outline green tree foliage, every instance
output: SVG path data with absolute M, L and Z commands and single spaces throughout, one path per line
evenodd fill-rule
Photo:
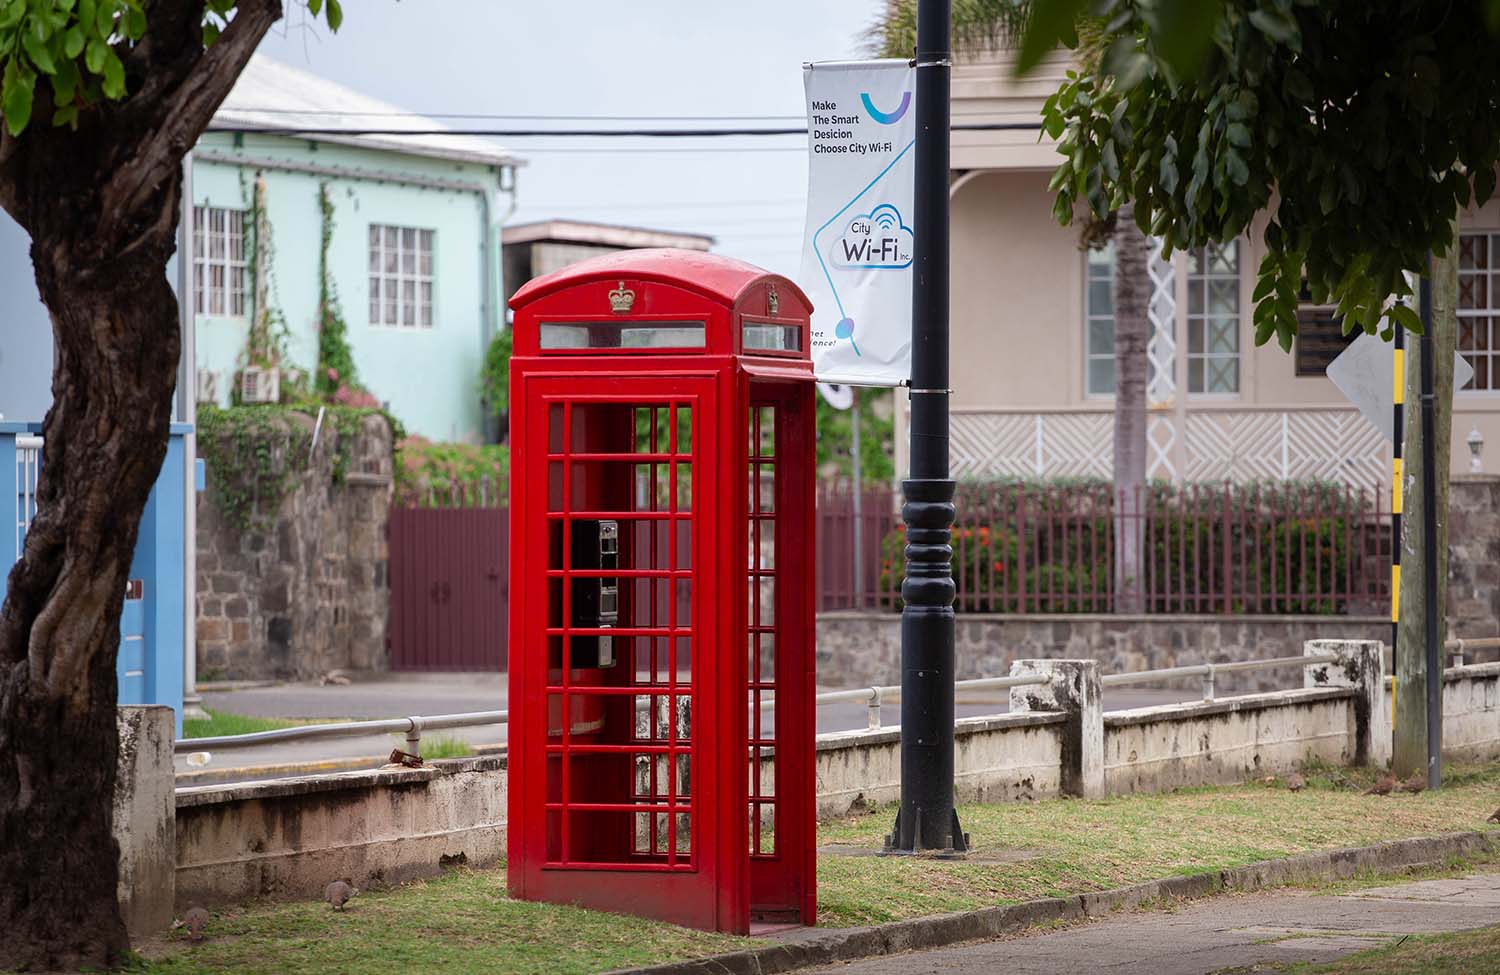
M 491 416 L 499 418 L 509 411 L 509 368 L 513 345 L 513 333 L 511 328 L 505 327 L 497 332 L 488 346 L 481 371 L 481 394 Z
M 147 34 L 146 0 L 5 0 L 0 3 L 0 104 L 6 129 L 13 136 L 19 136 L 32 120 L 39 80 L 50 88 L 52 110 L 51 125 L 77 125 L 80 113 L 103 99 L 118 100 L 127 95 L 127 68 L 122 57 Z M 201 27 L 204 44 L 212 44 L 227 25 L 237 4 L 235 0 L 205 0 Z M 314 16 L 325 13 L 329 26 L 336 31 L 343 17 L 339 0 L 308 0 L 307 7 Z
M 1056 43 L 1085 43 L 1097 52 L 1044 104 L 1044 124 L 1066 158 L 1054 176 L 1055 216 L 1066 225 L 1082 204 L 1098 218 L 1132 200 L 1140 229 L 1163 238 L 1170 251 L 1238 237 L 1263 210 L 1272 214 L 1263 234 L 1266 249 L 1253 299 L 1257 345 L 1275 337 L 1288 350 L 1295 334 L 1298 294 L 1304 272 L 1314 302 L 1336 303 L 1347 327 L 1389 335 L 1393 324 L 1421 330 L 1415 312 L 1387 299 L 1412 292 L 1405 275 L 1422 270 L 1428 251 L 1444 255 L 1453 243 L 1451 216 L 1459 208 L 1492 197 L 1500 140 L 1495 111 L 1500 69 L 1494 50 L 1499 4 L 1419 0 L 1377 4 L 1356 0 L 1102 0 L 1061 0 L 1036 6 L 1023 47 L 1023 69 Z M 1072 27 L 1084 15 L 1099 19 L 1082 33 Z
M 889 390 L 857 386 L 855 390 L 861 425 L 861 475 L 864 483 L 890 483 L 894 477 L 894 434 L 892 394 Z M 852 476 L 852 410 L 837 410 L 820 395 L 817 399 L 816 416 L 816 461 L 820 470 L 832 461 L 841 476 Z

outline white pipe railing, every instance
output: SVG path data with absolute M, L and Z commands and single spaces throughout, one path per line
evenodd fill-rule
M 365 736 L 385 733 L 406 735 L 407 753 L 420 758 L 420 738 L 424 731 L 508 723 L 508 710 L 295 726 L 250 734 L 177 740 L 174 744 L 175 753 L 201 753 L 211 749 L 228 750 L 293 741 Z M 1257 660 L 1189 665 L 1136 672 L 1104 675 L 1100 682 L 1103 687 L 1133 686 L 1196 676 L 1202 678 L 1203 700 L 1214 701 L 1216 675 L 1334 663 L 1340 658 L 1330 653 Z M 813 698 L 817 706 L 860 701 L 867 706 L 869 730 L 880 730 L 882 705 L 900 701 L 901 685 L 883 685 L 819 693 Z M 1044 685 L 1050 680 L 1043 674 L 955 680 L 955 692 L 991 690 Z M 1451 640 L 1445 646 L 1455 652 L 1460 665 L 1464 650 L 1500 648 L 1500 637 Z M 642 686 L 640 697 L 646 699 L 657 696 L 656 688 Z M 774 707 L 774 697 L 764 696 L 759 707 L 763 710 Z M 638 701 L 636 710 L 650 710 L 647 699 Z

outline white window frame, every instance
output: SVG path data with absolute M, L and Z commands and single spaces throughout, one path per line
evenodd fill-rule
M 1238 399 L 1243 388 L 1243 360 L 1241 286 L 1243 266 L 1241 242 L 1237 239 L 1222 245 L 1222 249 L 1231 253 L 1233 272 L 1209 270 L 1208 249 L 1219 245 L 1209 245 L 1184 256 L 1187 291 L 1187 307 L 1178 309 L 1178 319 L 1185 322 L 1186 347 L 1183 361 L 1188 395 L 1196 399 Z M 1214 282 L 1230 284 L 1233 297 L 1233 353 L 1216 353 L 1207 351 L 1208 324 L 1218 317 L 1209 312 L 1209 296 Z M 1232 359 L 1234 364 L 1234 390 L 1193 389 L 1193 362 L 1202 362 L 1200 385 L 1206 385 L 1211 360 Z M 1200 311 L 1193 312 L 1194 291 L 1201 297 Z M 1195 337 L 1198 341 L 1200 352 L 1192 351 Z
M 246 290 L 248 251 L 245 222 L 246 212 L 242 210 L 195 204 L 193 208 L 193 305 L 195 315 L 228 318 L 244 318 L 247 312 L 248 300 Z
M 370 223 L 367 236 L 368 252 L 369 322 L 372 327 L 391 328 L 406 330 L 432 329 L 435 324 L 435 299 L 436 231 L 429 228 Z
M 1113 243 L 1098 249 L 1091 249 L 1084 254 L 1084 372 L 1083 381 L 1085 396 L 1089 398 L 1112 398 L 1115 392 L 1114 347 L 1113 283 L 1114 275 Z M 1108 283 L 1110 291 L 1110 308 L 1106 315 L 1092 307 L 1091 297 L 1095 283 Z M 1110 382 L 1108 390 L 1095 389 L 1092 384 L 1094 361 L 1107 360 L 1110 366 Z M 1095 348 L 1094 336 L 1096 324 L 1107 325 L 1109 336 L 1108 349 Z
M 1500 392 L 1500 377 L 1496 374 L 1500 366 L 1500 348 L 1496 348 L 1500 335 L 1500 277 L 1500 262 L 1497 258 L 1496 247 L 1500 245 L 1500 230 L 1475 228 L 1460 233 L 1459 250 L 1458 338 L 1457 350 L 1475 369 L 1475 376 L 1465 388 L 1455 391 L 1467 397 L 1493 397 Z M 1482 267 L 1465 267 L 1463 252 L 1464 238 L 1486 238 L 1485 262 Z M 1465 307 L 1465 281 L 1475 281 L 1484 287 L 1484 304 L 1477 307 Z M 1473 347 L 1465 348 L 1464 335 L 1466 325 L 1472 330 L 1478 327 L 1487 329 L 1487 348 L 1478 348 L 1476 343 L 1468 343 Z M 1478 357 L 1486 358 L 1486 385 L 1478 388 L 1472 385 L 1479 377 Z
M 1113 270 L 1112 244 L 1102 249 L 1085 253 L 1082 266 L 1083 296 L 1083 370 L 1082 385 L 1085 399 L 1113 400 L 1114 386 L 1105 392 L 1091 387 L 1091 365 L 1095 360 L 1114 357 L 1113 334 Z M 1232 275 L 1224 272 L 1206 274 L 1192 269 L 1191 255 L 1180 251 L 1173 255 L 1172 263 L 1178 284 L 1174 301 L 1174 330 L 1177 341 L 1190 343 L 1195 329 L 1203 331 L 1212 316 L 1208 315 L 1206 301 L 1210 280 L 1228 281 Z M 1232 401 L 1242 398 L 1245 381 L 1244 324 L 1245 316 L 1244 293 L 1245 244 L 1241 237 L 1224 246 L 1234 248 L 1235 341 L 1236 387 L 1235 391 L 1199 392 L 1191 390 L 1190 363 L 1193 359 L 1224 358 L 1225 354 L 1192 353 L 1190 344 L 1180 349 L 1178 355 L 1182 361 L 1181 382 L 1189 388 L 1187 394 L 1190 400 L 1212 401 L 1219 400 Z M 1108 314 L 1099 314 L 1091 306 L 1092 284 L 1107 280 L 1111 286 L 1111 308 Z M 1107 349 L 1094 348 L 1094 324 L 1109 322 L 1110 343 Z M 1196 286 L 1204 296 L 1204 311 L 1191 314 L 1192 290 Z M 1098 270 L 1102 263 L 1107 270 L 1102 272 Z

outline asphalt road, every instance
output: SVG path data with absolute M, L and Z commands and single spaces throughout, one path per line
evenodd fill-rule
M 202 691 L 204 705 L 215 710 L 255 716 L 309 719 L 371 719 L 486 711 L 506 708 L 507 695 L 504 674 L 390 674 L 379 679 L 343 685 L 303 683 Z M 207 766 L 190 767 L 183 754 L 177 757 L 177 771 L 258 767 L 367 758 L 371 767 L 405 741 L 401 735 L 372 736 L 274 744 L 212 753 Z M 1174 689 L 1122 688 L 1103 692 L 1107 709 L 1122 709 L 1198 699 L 1198 688 L 1187 685 Z M 818 732 L 850 730 L 867 726 L 867 707 L 853 702 L 818 707 Z M 1008 712 L 1006 691 L 961 695 L 956 709 L 959 718 Z M 505 724 L 438 731 L 480 748 L 505 742 Z M 882 724 L 899 724 L 899 704 L 882 708 Z M 263 771 L 244 778 L 262 778 L 274 774 Z

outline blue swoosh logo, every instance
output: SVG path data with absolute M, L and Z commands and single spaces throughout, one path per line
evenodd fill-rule
M 909 109 L 911 101 L 911 91 L 905 91 L 902 95 L 901 102 L 895 111 L 890 113 L 882 112 L 874 106 L 869 93 L 861 93 L 861 99 L 864 108 L 871 118 L 883 125 L 890 125 L 899 122 Z

